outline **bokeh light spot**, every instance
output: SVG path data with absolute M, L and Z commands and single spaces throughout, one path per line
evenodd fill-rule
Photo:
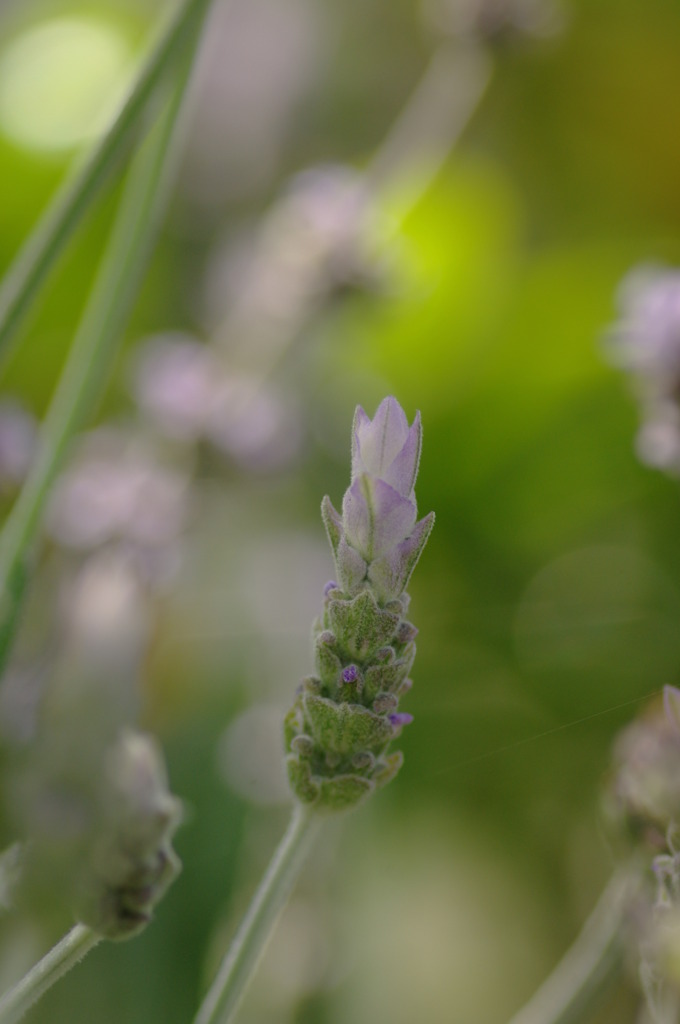
M 0 128 L 16 144 L 32 150 L 52 152 L 68 150 L 97 135 L 107 124 L 121 100 L 132 53 L 124 37 L 114 25 L 86 17 L 50 19 L 33 26 L 14 38 L 0 54 Z

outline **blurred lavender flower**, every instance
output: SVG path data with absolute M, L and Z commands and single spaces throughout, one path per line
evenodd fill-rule
M 635 912 L 631 918 L 636 925 L 639 954 L 639 978 L 646 1005 L 641 1016 L 641 1022 L 668 1024 L 677 1020 L 680 1012 L 680 855 L 676 843 L 676 827 L 670 826 L 666 840 L 667 853 L 657 855 L 652 862 L 653 883 L 646 892 L 640 892 L 634 905 Z
M 33 906 L 40 915 L 69 909 L 77 919 L 109 939 L 124 939 L 135 935 L 149 923 L 154 908 L 181 867 L 170 842 L 180 819 L 180 802 L 169 792 L 161 749 L 153 738 L 124 727 L 107 744 L 80 743 L 72 729 L 68 745 L 51 737 L 14 782 L 16 832 L 20 838 L 19 877 L 16 896 L 19 903 Z
M 668 830 L 675 822 L 680 823 L 680 691 L 667 685 L 664 689 L 664 713 L 656 706 L 645 715 L 632 723 L 620 734 L 614 746 L 613 767 L 605 797 L 605 803 L 610 817 L 622 826 L 627 835 L 642 843 L 645 848 L 654 851 L 665 850 Z
M 179 819 L 179 802 L 169 794 L 161 751 L 153 739 L 128 727 L 138 712 L 137 673 L 128 652 L 105 664 L 98 645 L 95 657 L 92 642 L 83 656 L 81 639 L 69 633 L 59 658 L 52 664 L 49 681 L 42 672 L 38 713 L 31 716 L 31 728 L 19 744 L 15 735 L 5 749 L 3 808 L 13 836 L 22 844 L 20 900 L 42 919 L 71 910 L 77 919 L 109 938 L 126 938 L 148 923 L 153 907 L 179 868 L 169 843 Z
M 134 375 L 133 386 L 135 397 L 143 410 L 167 435 L 181 440 L 195 442 L 204 434 L 206 420 L 215 401 L 215 387 L 220 368 L 211 349 L 186 335 L 180 334 L 153 336 L 143 344 Z
M 414 488 L 421 448 L 421 428 L 419 414 L 410 426 L 397 400 L 385 398 L 372 421 L 358 406 L 352 434 L 352 482 L 345 495 L 341 517 L 326 496 L 322 504 L 322 514 L 335 559 L 337 580 L 325 586 L 323 617 L 315 626 L 316 675 L 305 680 L 285 723 L 289 780 L 297 799 L 320 810 L 341 810 L 352 806 L 395 776 L 401 764 L 401 753 L 386 753 L 390 743 L 413 720 L 411 715 L 398 711 L 399 697 L 410 690 L 409 672 L 415 656 L 416 628 L 404 618 L 410 601 L 404 590 L 433 525 L 433 513 L 417 522 Z
M 368 252 L 367 234 L 371 208 L 370 195 L 363 177 L 351 168 L 340 165 L 327 165 L 311 169 L 295 177 L 282 197 L 274 204 L 257 233 L 217 256 L 207 280 L 206 301 L 209 321 L 223 324 L 216 330 L 240 365 L 248 365 L 255 355 L 260 363 L 264 355 L 271 358 L 288 343 L 324 299 L 337 290 L 352 285 L 372 283 L 377 275 Z
M 47 513 L 47 529 L 58 543 L 68 548 L 86 552 L 112 541 L 126 546 L 138 555 L 137 563 L 151 582 L 164 579 L 176 564 L 177 546 L 188 512 L 189 494 L 187 478 L 177 470 L 160 465 L 144 442 L 132 441 L 122 432 L 109 428 L 96 431 L 84 438 L 72 462 L 56 483 Z
M 106 674 L 136 675 L 148 643 L 152 627 L 152 613 L 150 599 L 141 576 L 137 559 L 119 546 L 110 546 L 90 554 L 71 577 L 64 574 L 59 592 L 60 612 L 59 630 L 62 649 L 72 669 L 76 664 L 81 672 L 85 665 L 99 676 Z
M 680 473 L 680 271 L 663 268 L 644 267 L 632 271 L 623 281 L 618 293 L 619 320 L 606 337 L 606 350 L 612 362 L 630 373 L 641 404 L 643 420 L 637 439 L 637 449 L 641 459 L 648 464 L 676 475 Z
M 299 453 L 303 437 L 299 413 L 292 402 L 288 401 L 281 392 L 252 375 L 232 372 L 217 383 L 217 398 L 206 424 L 206 436 L 217 448 L 247 470 L 266 473 L 279 470 L 290 464 Z
M 674 1022 L 680 1009 L 680 854 L 677 843 L 680 827 L 680 690 L 668 685 L 664 689 L 663 709 L 658 703 L 621 733 L 614 748 L 614 765 L 605 799 L 610 816 L 623 831 L 626 839 L 635 843 L 636 860 L 643 868 L 639 884 L 629 893 L 622 937 L 629 949 L 630 959 L 637 964 L 639 978 L 646 1005 L 640 1021 Z
M 105 756 L 100 824 L 91 849 L 89 871 L 82 880 L 76 909 L 79 919 L 107 937 L 119 939 L 134 936 L 149 923 L 154 908 L 180 870 L 180 864 L 170 844 L 181 817 L 181 803 L 170 793 L 161 749 L 151 736 L 125 729 Z
M 37 435 L 36 423 L 34 418 L 17 402 L 11 399 L 2 399 L 0 403 L 0 488 L 12 487 L 21 482 L 26 474 L 34 454 Z
M 134 375 L 133 388 L 139 407 L 165 436 L 189 443 L 206 441 L 239 464 L 253 471 L 271 471 L 283 467 L 298 453 L 301 442 L 301 428 L 295 411 L 271 385 L 250 374 L 229 369 L 223 356 L 212 348 L 181 334 L 153 337 L 143 346 Z

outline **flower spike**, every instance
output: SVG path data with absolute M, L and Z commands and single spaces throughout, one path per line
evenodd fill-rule
M 405 588 L 434 524 L 434 512 L 418 521 L 414 487 L 421 452 L 422 430 L 419 412 L 411 425 L 395 397 L 383 399 L 372 421 L 360 406 L 356 409 L 352 431 L 352 477 L 339 514 L 327 496 L 321 504 L 322 516 L 334 558 L 337 582 L 325 586 L 323 615 L 315 628 L 316 675 L 304 681 L 285 724 L 289 782 L 298 801 L 321 812 L 341 811 L 354 805 L 395 776 L 403 760 L 400 752 L 388 753 L 389 745 L 413 719 L 410 714 L 398 711 L 399 698 L 409 690 L 417 630 L 405 617 L 409 601 Z

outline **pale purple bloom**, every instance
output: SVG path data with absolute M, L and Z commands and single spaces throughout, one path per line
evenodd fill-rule
M 647 464 L 675 474 L 680 473 L 680 271 L 667 268 L 642 267 L 630 272 L 621 285 L 618 298 L 620 317 L 605 339 L 606 351 L 612 362 L 629 372 L 641 406 L 642 422 L 636 443 L 637 452 L 641 460 Z
M 346 493 L 343 503 L 343 521 L 347 540 L 369 562 L 384 555 L 409 536 L 415 524 L 417 511 L 415 499 L 402 497 L 397 491 L 382 480 L 364 473 L 356 479 Z
M 137 365 L 133 387 L 139 406 L 163 433 L 177 440 L 193 443 L 205 440 L 249 469 L 266 471 L 279 469 L 294 458 L 301 444 L 301 429 L 296 411 L 271 385 L 250 374 L 230 370 L 217 349 L 180 334 L 153 337 L 145 345 Z
M 384 555 L 410 535 L 416 519 L 417 510 L 413 491 L 421 447 L 421 430 L 419 413 L 410 429 L 404 412 L 395 398 L 387 397 L 381 403 L 372 421 L 361 407 L 357 407 L 354 420 L 352 440 L 352 483 L 345 495 L 343 506 L 343 522 L 347 540 L 369 562 Z
M 680 271 L 668 268 L 643 267 L 635 269 L 624 278 L 617 297 L 621 317 L 610 333 L 608 341 L 608 350 L 613 361 L 624 368 L 652 380 L 661 394 L 674 392 L 680 376 Z
M 326 497 L 322 505 L 322 514 L 335 556 L 340 586 L 352 594 L 367 582 L 381 600 L 399 597 L 406 585 L 429 535 L 434 519 L 433 513 L 418 522 L 414 486 L 420 458 L 422 431 L 419 412 L 410 426 L 403 410 L 395 398 L 389 397 L 382 401 L 372 421 L 360 406 L 356 410 L 352 435 L 352 482 L 344 497 L 341 517 Z
M 344 683 L 351 683 L 356 681 L 358 677 L 358 670 L 356 665 L 352 664 L 345 668 L 342 673 L 342 679 Z
M 419 411 L 410 429 L 405 413 L 395 398 L 389 396 L 382 401 L 372 422 L 361 406 L 357 406 L 353 427 L 352 450 L 352 482 L 363 474 L 380 479 L 404 497 L 412 495 L 418 468 L 422 439 L 422 430 Z
M 206 438 L 220 450 L 251 471 L 269 472 L 282 468 L 297 456 L 302 442 L 302 431 L 297 409 L 279 390 L 252 375 L 234 372 L 224 372 L 216 381 L 215 400 L 206 419 Z
M 156 548 L 174 543 L 182 531 L 188 510 L 187 481 L 183 474 L 159 464 L 144 446 L 130 441 L 123 432 L 100 429 L 86 437 L 71 464 L 57 482 L 48 508 L 47 524 L 52 536 L 66 547 L 88 550 L 113 540 L 125 540 L 136 546 Z
M 215 401 L 215 388 L 219 374 L 217 362 L 211 349 L 187 336 L 178 334 L 150 338 L 143 347 L 136 371 L 134 383 L 135 395 L 141 407 L 158 425 L 164 433 L 182 440 L 195 441 L 205 432 L 206 420 Z

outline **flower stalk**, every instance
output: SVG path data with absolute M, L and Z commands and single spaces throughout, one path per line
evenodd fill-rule
M 622 968 L 626 946 L 622 933 L 626 909 L 635 879 L 628 870 L 614 876 L 606 888 L 577 938 L 560 962 L 527 1003 L 511 1020 L 508 1024 L 578 1024 L 584 1020 Z
M 259 962 L 279 915 L 285 904 L 311 845 L 321 825 L 321 819 L 301 806 L 295 806 L 288 829 L 275 853 L 227 954 L 194 1020 L 194 1024 L 228 1024 L 239 1005 L 247 985 Z
M 101 941 L 101 937 L 86 926 L 78 924 L 33 967 L 23 979 L 0 999 L 0 1024 L 17 1024 L 34 1003 Z

